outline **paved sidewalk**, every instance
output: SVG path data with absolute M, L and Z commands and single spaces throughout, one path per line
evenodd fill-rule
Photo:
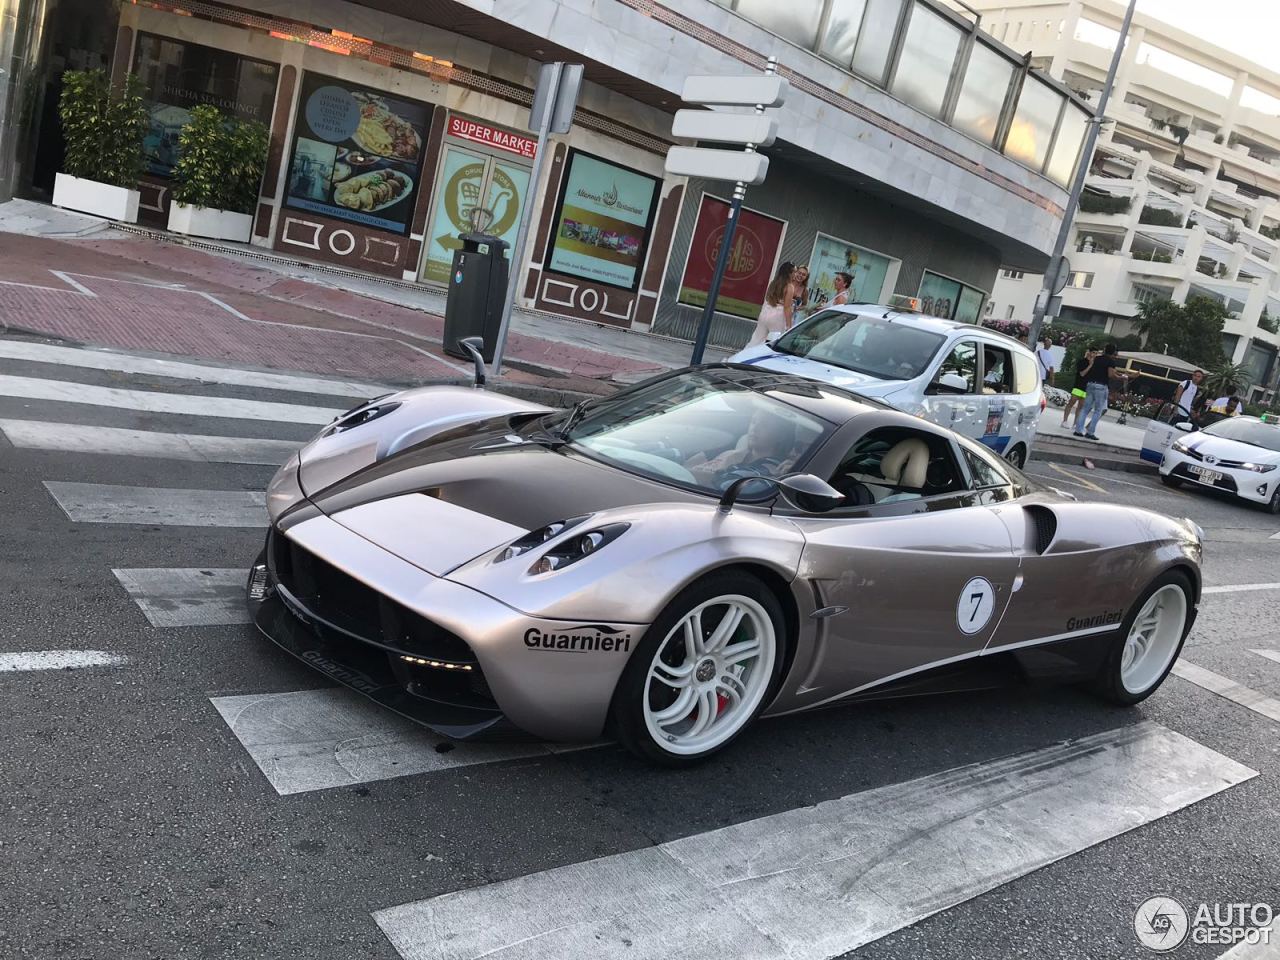
M 0 205 L 0 324 L 88 343 L 403 382 L 467 376 L 471 365 L 442 353 L 444 295 L 421 286 L 345 275 L 281 258 L 262 259 L 258 249 L 224 245 L 208 250 L 134 232 L 100 229 L 105 222 L 22 200 Z M 687 342 L 520 310 L 513 319 L 503 380 L 598 394 L 687 363 L 690 346 Z

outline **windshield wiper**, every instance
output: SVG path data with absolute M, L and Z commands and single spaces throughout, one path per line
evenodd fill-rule
M 566 443 L 571 441 L 571 431 L 580 421 L 585 414 L 591 400 L 584 399 L 580 401 L 575 405 L 567 418 L 556 434 L 560 440 Z
M 533 443 L 551 449 L 557 449 L 566 445 L 572 441 L 571 431 L 583 417 L 590 400 L 581 400 L 572 409 L 562 425 L 553 432 L 543 428 L 525 438 L 525 442 Z

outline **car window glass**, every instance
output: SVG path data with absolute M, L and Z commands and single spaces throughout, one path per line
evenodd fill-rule
M 948 441 L 942 436 L 902 427 L 887 427 L 869 431 L 854 442 L 827 482 L 846 497 L 837 508 L 862 510 L 880 505 L 925 499 L 963 491 L 965 486 Z
M 1034 358 L 1018 352 L 1012 353 L 1014 365 L 1014 390 L 1017 394 L 1024 395 L 1035 392 L 1040 385 L 1040 379 L 1037 362 Z
M 975 342 L 966 340 L 956 344 L 943 362 L 935 379 L 941 393 L 971 394 L 976 392 L 977 355 Z
M 1013 393 L 1013 364 L 1010 352 L 1006 349 L 984 344 L 983 348 L 984 358 L 983 393 L 988 394 Z
M 962 448 L 967 464 L 974 481 L 974 486 L 979 489 L 1007 485 L 1012 482 L 1002 464 L 997 458 L 985 454 L 966 445 Z
M 796 325 L 772 345 L 776 352 L 803 357 L 886 380 L 911 379 L 921 374 L 933 360 L 944 340 L 940 334 L 914 327 L 902 322 L 863 316 L 845 311 L 830 310 L 818 314 Z

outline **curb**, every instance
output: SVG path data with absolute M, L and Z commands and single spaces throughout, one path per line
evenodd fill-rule
M 1089 457 L 1088 459 L 1096 469 L 1154 476 L 1158 475 L 1159 469 L 1156 464 L 1138 459 L 1132 460 L 1119 460 L 1102 457 Z M 1038 449 L 1034 449 L 1028 462 L 1041 462 L 1067 464 L 1084 467 L 1085 456 L 1072 452 Z

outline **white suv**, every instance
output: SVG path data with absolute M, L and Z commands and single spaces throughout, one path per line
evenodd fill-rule
M 752 364 L 842 386 L 952 429 L 986 445 L 1020 468 L 1027 460 L 1045 402 L 1038 362 L 1028 347 L 1006 335 L 976 325 L 900 311 L 892 307 L 860 303 L 824 309 L 769 342 L 743 350 L 730 358 L 730 362 Z

